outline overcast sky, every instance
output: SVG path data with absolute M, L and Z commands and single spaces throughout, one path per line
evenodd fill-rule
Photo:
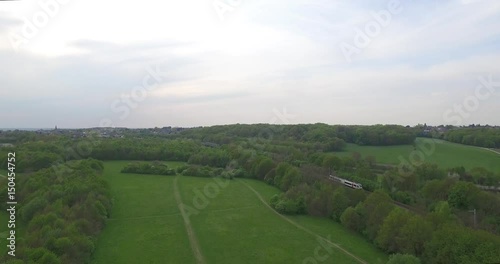
M 199 0 L 166 1 L 24 0 L 0 2 L 0 128 L 14 128 L 122 126 L 133 127 L 192 126 L 239 123 L 268 123 L 391 124 L 414 125 L 419 123 L 436 124 L 500 124 L 500 0 L 405 1 L 295 0 Z

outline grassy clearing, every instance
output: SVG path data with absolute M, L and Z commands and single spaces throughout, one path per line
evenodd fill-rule
M 325 249 L 316 237 L 287 222 L 263 204 L 241 181 L 244 181 L 255 189 L 266 199 L 279 192 L 279 190 L 264 183 L 250 180 L 232 180 L 227 187 L 220 187 L 216 190 L 213 179 L 206 179 L 190 177 L 180 177 L 179 182 L 179 187 L 185 203 L 190 206 L 197 201 L 201 201 L 200 194 L 207 190 L 206 201 L 206 207 L 191 216 L 191 221 L 205 257 L 208 263 L 300 263 L 307 258 L 314 258 L 315 250 L 320 247 L 319 254 L 329 257 L 322 263 L 360 263 L 336 248 L 328 248 L 330 252 Z M 376 250 L 370 243 L 358 238 L 356 246 L 363 249 L 351 252 L 365 260 L 380 259 L 384 261 L 373 263 L 385 263 L 387 259 L 384 254 Z M 328 225 L 337 225 L 333 222 L 325 219 L 324 229 L 319 228 L 317 234 L 323 236 L 327 232 L 334 233 L 332 229 L 328 229 Z M 340 235 L 357 236 L 345 231 Z M 332 242 L 337 243 L 332 236 Z
M 437 164 L 443 168 L 449 168 L 459 166 L 463 166 L 467 169 L 471 169 L 475 167 L 482 167 L 495 172 L 500 172 L 500 155 L 488 150 L 472 146 L 463 145 L 435 139 L 421 138 L 416 139 L 416 151 L 426 149 L 433 150 L 428 155 L 426 151 L 418 151 L 424 153 L 425 161 Z M 410 160 L 410 155 L 415 149 L 414 147 L 410 145 L 381 147 L 377 146 L 360 146 L 353 144 L 348 144 L 347 148 L 345 152 L 337 152 L 336 154 L 340 156 L 347 156 L 354 152 L 358 152 L 363 156 L 372 156 L 376 157 L 377 162 L 392 164 L 396 165 L 400 163 L 400 157 L 408 161 Z
M 174 177 L 170 176 L 123 174 L 119 172 L 128 162 L 106 162 L 104 176 L 110 183 L 114 201 L 114 206 L 111 217 L 99 238 L 94 255 L 94 263 L 194 263 L 193 257 L 180 213 L 176 205 L 173 193 L 173 183 Z
M 252 180 L 228 180 L 217 183 L 214 179 L 178 176 L 177 184 L 182 201 L 187 211 L 192 229 L 206 263 L 302 263 L 306 258 L 315 258 L 315 251 L 326 258 L 322 263 L 361 263 L 335 247 L 327 246 L 316 237 L 285 220 L 263 204 L 254 193 L 243 182 L 255 189 L 267 201 L 280 190 L 261 182 Z M 93 263 L 196 263 L 183 220 L 176 203 L 173 186 L 175 177 L 166 176 L 123 174 L 118 171 L 128 162 L 105 162 L 105 177 L 110 183 L 114 198 L 114 207 L 112 216 L 98 241 Z M 330 236 L 332 242 L 338 244 L 356 256 L 370 263 L 385 263 L 388 257 L 357 235 L 351 233 L 331 220 L 302 216 L 290 218 L 294 221 L 322 237 Z
M 388 260 L 386 254 L 379 250 L 375 250 L 371 247 L 366 246 L 366 244 L 371 244 L 366 239 L 359 235 L 346 229 L 340 224 L 328 219 L 308 216 L 293 216 L 289 218 L 302 226 L 307 226 L 312 231 L 319 234 L 324 237 L 328 238 L 347 250 L 359 256 L 365 256 L 364 259 L 371 263 L 386 263 Z

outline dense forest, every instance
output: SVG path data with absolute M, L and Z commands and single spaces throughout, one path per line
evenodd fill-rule
M 239 138 L 255 138 L 266 139 L 315 143 L 320 143 L 322 148 L 326 151 L 342 150 L 345 145 L 345 142 L 363 145 L 381 146 L 411 144 L 416 138 L 417 132 L 414 128 L 392 125 L 356 126 L 330 125 L 319 123 L 317 124 L 281 125 L 260 124 L 254 125 L 242 125 L 244 124 L 207 127 L 196 129 L 187 130 L 182 133 L 182 137 L 192 138 L 208 142 L 212 142 L 220 144 L 227 144 Z
M 9 256 L 2 256 L 2 263 L 12 264 L 17 263 L 88 263 L 94 250 L 97 236 L 104 227 L 112 206 L 108 184 L 100 178 L 103 168 L 102 162 L 90 159 L 72 162 L 71 166 L 74 170 L 70 173 L 59 174 L 51 168 L 40 170 L 28 177 L 18 178 L 17 200 L 22 206 L 19 212 L 19 219 L 26 228 L 22 239 L 18 239 L 15 259 Z M 6 188 L 1 188 L 0 193 L 1 197 L 7 197 Z M 4 207 L 5 203 L 0 204 Z
M 496 128 L 482 127 L 469 127 L 465 128 L 461 128 L 453 129 L 448 131 L 443 135 L 443 139 L 453 142 L 467 145 L 471 145 L 488 148 L 500 148 L 500 129 Z
M 232 125 L 196 128 L 170 135 L 128 135 L 124 138 L 87 138 L 73 139 L 63 136 L 49 136 L 26 133 L 6 135 L 14 145 L 20 161 L 18 170 L 28 175 L 19 184 L 22 188 L 21 214 L 32 235 L 26 237 L 20 259 L 44 263 L 85 263 L 92 252 L 94 239 L 104 226 L 111 209 L 110 197 L 106 185 L 99 177 L 103 165 L 95 160 L 137 160 L 124 168 L 124 172 L 148 174 L 180 175 L 204 177 L 249 178 L 263 181 L 282 190 L 282 194 L 274 196 L 268 203 L 281 214 L 306 214 L 329 218 L 362 235 L 386 252 L 393 254 L 392 263 L 397 263 L 398 259 L 422 261 L 422 263 L 500 263 L 500 195 L 480 190 L 476 185 L 498 185 L 500 174 L 480 168 L 467 171 L 462 167 L 441 168 L 434 164 L 425 163 L 405 173 L 390 165 L 378 164 L 374 156 L 363 157 L 355 152 L 352 156 L 337 156 L 334 151 L 342 150 L 346 143 L 381 146 L 413 143 L 418 132 L 413 128 L 398 126 L 331 126 L 323 124 L 305 125 L 259 125 Z M 327 175 L 334 175 L 363 184 L 363 190 L 354 190 L 329 180 Z M 181 161 L 187 163 L 173 171 L 161 161 Z M 1 154 L 15 148 L 5 147 L 0 150 Z M 0 195 L 5 196 L 5 189 L 0 189 Z M 475 221 L 470 212 L 476 210 Z M 42 223 L 47 223 L 48 228 L 42 228 Z

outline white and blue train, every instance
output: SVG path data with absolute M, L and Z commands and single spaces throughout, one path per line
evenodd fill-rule
M 334 181 L 339 182 L 344 185 L 351 188 L 356 189 L 363 189 L 361 184 L 350 181 L 347 180 L 342 178 L 331 175 L 330 174 L 329 179 Z

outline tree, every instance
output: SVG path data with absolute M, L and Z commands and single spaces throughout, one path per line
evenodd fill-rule
M 464 264 L 467 263 L 495 263 L 500 261 L 500 251 L 497 250 L 500 248 L 500 238 L 481 230 L 474 230 L 454 224 L 448 224 L 435 231 L 431 240 L 426 245 L 426 249 L 423 256 L 424 263 Z
M 449 205 L 447 201 L 441 201 L 436 204 L 433 211 L 426 216 L 426 220 L 427 220 L 432 223 L 434 227 L 439 228 L 443 225 L 456 222 L 456 218 L 453 213 L 452 210 Z
M 379 247 L 388 252 L 391 253 L 399 252 L 401 244 L 401 234 L 402 228 L 406 225 L 408 221 L 411 216 L 406 210 L 399 208 L 394 208 L 385 219 L 379 231 L 375 242 Z
M 331 170 L 332 169 L 337 170 L 341 168 L 342 166 L 342 160 L 336 156 L 332 154 L 328 154 L 324 156 L 322 164 L 323 166 L 324 167 Z
M 342 214 L 340 218 L 340 222 L 346 227 L 351 230 L 358 232 L 361 232 L 363 225 L 362 223 L 363 221 L 360 214 L 352 207 L 348 207 Z
M 399 241 L 399 245 L 400 251 L 409 254 L 420 256 L 424 253 L 425 245 L 432 237 L 433 227 L 431 223 L 418 215 L 413 215 L 400 230 Z
M 331 216 L 335 221 L 339 222 L 342 214 L 349 206 L 350 201 L 349 197 L 347 197 L 346 193 L 345 188 L 337 188 L 339 189 L 335 190 L 332 196 L 332 207 Z
M 263 158 L 258 164 L 255 170 L 256 178 L 263 180 L 268 172 L 275 167 L 274 166 L 274 162 L 269 158 Z
M 365 220 L 366 228 L 365 232 L 368 238 L 373 241 L 377 236 L 377 234 L 384 221 L 385 217 L 391 212 L 395 205 L 392 205 L 390 197 L 385 193 L 379 190 L 377 190 L 369 195 L 364 202 L 364 206 L 366 215 Z
M 453 207 L 461 209 L 469 209 L 469 208 L 476 196 L 480 190 L 471 183 L 466 183 L 468 182 L 458 181 L 452 188 L 449 193 L 448 198 L 448 203 Z

